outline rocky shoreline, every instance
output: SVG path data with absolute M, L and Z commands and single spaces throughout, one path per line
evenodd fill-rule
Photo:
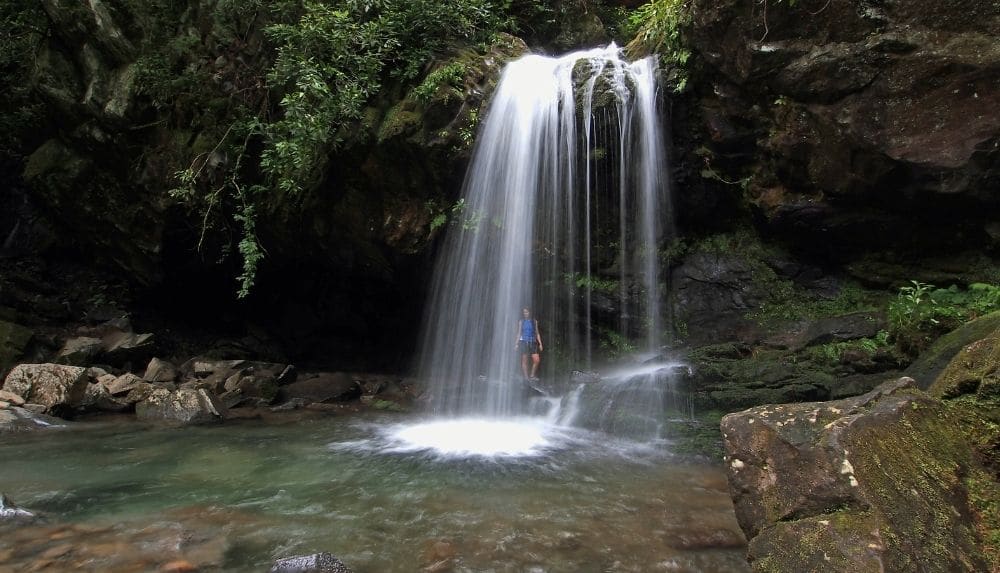
M 298 372 L 292 365 L 236 360 L 191 359 L 178 367 L 154 357 L 142 376 L 127 372 L 117 375 L 97 366 L 86 367 L 52 363 L 18 365 L 11 370 L 0 389 L 0 433 L 59 424 L 60 419 L 103 414 L 134 414 L 136 421 L 176 425 L 215 423 L 228 419 L 259 416 L 261 411 L 278 412 L 300 409 L 324 411 L 370 407 L 381 410 L 406 411 L 416 397 L 413 383 L 398 376 L 336 372 Z

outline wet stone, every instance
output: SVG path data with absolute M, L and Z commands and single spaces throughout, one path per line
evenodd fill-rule
M 270 573 L 351 573 L 351 570 L 342 562 L 331 554 L 325 552 L 304 556 L 298 556 L 281 559 L 275 562 L 270 570 Z

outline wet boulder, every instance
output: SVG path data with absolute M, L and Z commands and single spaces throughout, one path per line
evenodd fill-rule
M 203 389 L 185 389 L 171 390 L 161 387 L 157 387 L 136 404 L 136 416 L 139 420 L 152 422 L 183 425 L 213 423 L 223 421 L 226 409 L 213 394 Z
M 725 416 L 722 423 L 730 488 L 740 525 L 749 540 L 748 557 L 755 571 L 978 571 L 989 569 L 972 516 L 967 477 L 983 473 L 966 439 L 955 430 L 958 425 L 942 403 L 915 388 L 912 378 L 899 378 L 861 396 L 836 401 L 762 406 Z
M 12 405 L 4 401 L 0 401 L 0 435 L 7 433 L 17 433 L 41 430 L 51 428 L 64 426 L 65 422 L 60 419 L 30 411 L 24 408 Z
M 70 413 L 83 402 L 89 380 L 88 372 L 86 368 L 56 364 L 23 364 L 15 367 L 7 376 L 3 385 L 3 389 L 19 396 L 27 403 L 40 405 L 43 413 L 58 415 Z

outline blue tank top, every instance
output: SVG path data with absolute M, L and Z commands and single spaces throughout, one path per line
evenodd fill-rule
M 536 337 L 535 336 L 535 323 L 534 319 L 521 319 L 521 329 L 520 340 L 525 341 L 534 341 Z

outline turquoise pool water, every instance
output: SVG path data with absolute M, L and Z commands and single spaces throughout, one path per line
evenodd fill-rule
M 0 436 L 0 490 L 22 507 L 44 514 L 44 521 L 26 525 L 0 524 L 0 573 L 35 569 L 46 571 L 266 571 L 276 558 L 322 551 L 332 552 L 358 573 L 435 571 L 482 572 L 551 572 L 750 571 L 744 560 L 745 543 L 735 520 L 721 464 L 672 456 L 669 443 L 638 444 L 587 431 L 538 425 L 528 434 L 541 440 L 509 451 L 493 446 L 478 455 L 465 446 L 420 445 L 422 422 L 409 415 L 362 414 L 229 422 L 220 426 L 169 429 L 144 427 L 131 423 L 80 423 L 54 431 Z M 464 438 L 459 443 L 491 443 L 491 434 L 517 433 L 508 428 L 445 426 L 444 435 Z

